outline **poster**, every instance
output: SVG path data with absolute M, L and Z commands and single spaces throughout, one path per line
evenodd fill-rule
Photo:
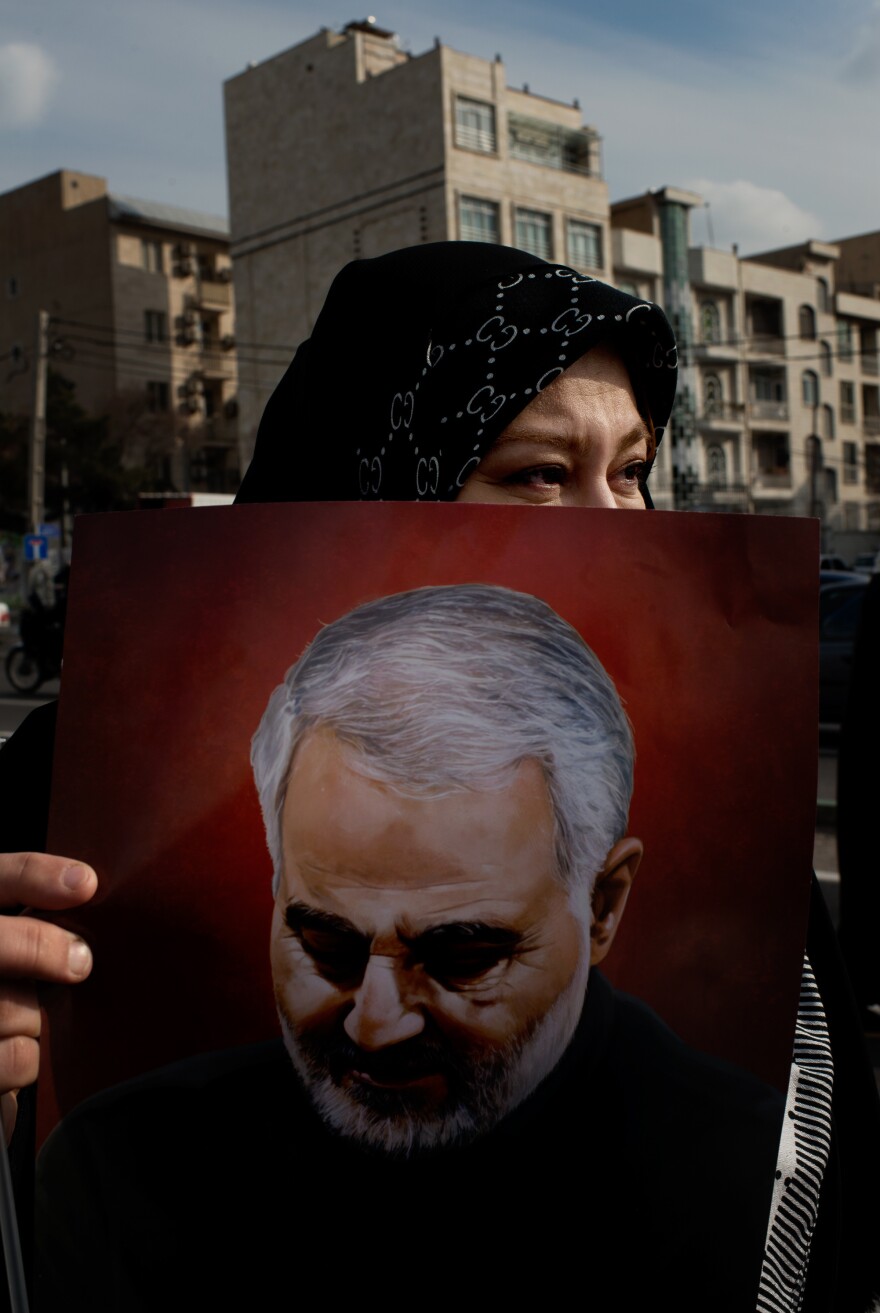
M 280 1051 L 267 941 L 273 919 L 272 866 L 247 756 L 271 692 L 312 641 L 359 606 L 415 590 L 482 585 L 536 598 L 582 636 L 615 687 L 634 731 L 635 790 L 626 829 L 645 849 L 601 972 L 618 1019 L 622 993 L 641 1001 L 679 1038 L 682 1065 L 728 1063 L 761 1106 L 766 1145 L 756 1165 L 753 1128 L 738 1156 L 735 1133 L 709 1128 L 700 1149 L 701 1101 L 646 1093 L 650 1061 L 623 1055 L 614 1076 L 614 1106 L 584 1152 L 604 1183 L 594 1197 L 612 1267 L 631 1244 L 684 1308 L 726 1260 L 733 1293 L 754 1288 L 791 1051 L 811 868 L 816 742 L 815 527 L 807 522 L 767 518 L 567 511 L 546 515 L 502 507 L 313 504 L 88 518 L 78 523 L 55 768 L 50 849 L 87 859 L 100 874 L 95 903 L 64 919 L 92 945 L 96 968 L 87 984 L 55 996 L 49 1015 L 52 1094 L 41 1090 L 43 1131 L 93 1094 L 134 1078 L 148 1109 L 160 1095 L 149 1073 L 173 1063 L 265 1043 Z M 502 1183 L 514 1169 L 538 1190 L 547 1155 L 576 1154 L 600 1072 L 570 1110 L 571 1128 L 536 1121 L 529 1096 L 499 1123 L 523 1127 L 508 1153 L 492 1130 L 475 1138 L 465 1157 L 376 1152 L 376 1142 L 352 1165 L 352 1136 L 335 1135 L 325 1108 L 326 1154 L 307 1209 L 344 1179 L 398 1204 L 388 1242 L 419 1253 L 427 1230 L 399 1202 L 420 1184 L 442 1201 L 463 1167 Z M 208 1189 L 215 1153 L 193 1139 L 191 1164 L 162 1189 L 188 1219 L 174 1229 L 147 1196 L 126 1200 L 126 1236 L 101 1279 L 126 1283 L 144 1245 L 168 1258 L 234 1252 L 255 1223 L 252 1205 L 224 1207 L 202 1231 L 191 1220 Z M 253 1201 L 267 1168 L 258 1143 L 301 1090 L 285 1055 L 248 1127 L 233 1195 Z M 372 1067 L 354 1075 L 374 1091 L 373 1108 L 430 1101 L 432 1073 Z M 428 797 L 451 850 L 486 827 L 467 810 L 480 795 L 463 790 L 461 805 Z M 371 819 L 384 785 L 361 781 L 369 800 L 344 796 L 341 815 Z M 505 1207 L 504 1244 L 535 1243 L 539 1215 L 515 1222 Z M 505 824 L 526 826 L 504 859 L 512 867 L 529 836 L 528 804 L 513 800 Z M 619 1308 L 654 1290 L 648 1277 L 619 1271 Z M 145 1162 L 161 1158 L 169 1138 L 149 1111 L 144 1122 Z M 540 1088 L 565 1102 L 568 1049 Z M 372 928 L 351 950 L 394 960 L 406 933 L 380 952 Z M 740 1189 L 757 1202 L 747 1229 L 727 1243 L 718 1234 L 742 1225 Z M 280 1223 L 277 1205 L 254 1237 L 247 1242 L 261 1254 Z M 606 1214 L 627 1199 L 627 1246 Z M 727 1157 L 733 1175 L 717 1200 L 708 1184 Z M 320 961 L 322 928 L 294 927 Z M 685 1282 L 680 1247 L 669 1253 L 672 1233 L 692 1241 Z M 449 624 L 448 652 L 468 643 L 466 625 Z M 489 810 L 496 849 L 506 834 L 497 805 Z M 310 813 L 332 788 L 323 775 L 310 796 Z M 348 1239 L 349 1252 L 366 1262 L 367 1241 Z M 576 1223 L 556 1221 L 555 1239 Z M 351 924 L 370 919 L 362 903 Z M 124 1144 L 142 1136 L 126 1125 Z

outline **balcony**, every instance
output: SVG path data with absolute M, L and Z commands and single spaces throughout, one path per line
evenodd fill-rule
M 595 134 L 586 129 L 572 129 L 540 119 L 509 112 L 508 117 L 508 139 L 510 158 L 591 177 L 599 177 L 598 158 L 598 142 Z
M 750 355 L 758 355 L 785 356 L 786 344 L 784 337 L 773 334 L 751 332 L 748 337 L 747 346 Z
M 197 367 L 202 376 L 208 379 L 226 381 L 236 377 L 236 359 L 233 353 L 210 346 L 202 349 Z
M 751 399 L 749 403 L 749 416 L 751 420 L 787 422 L 789 418 L 789 410 L 787 402 L 772 400 Z
M 863 419 L 863 431 L 868 436 L 877 436 L 880 432 L 880 415 L 865 415 Z
M 759 469 L 755 471 L 753 478 L 753 490 L 757 492 L 763 491 L 770 492 L 790 490 L 792 486 L 791 469 Z
M 229 309 L 232 305 L 232 286 L 230 282 L 203 278 L 199 282 L 197 302 L 202 307 L 219 310 Z
M 716 401 L 707 404 L 704 408 L 699 420 L 700 423 L 710 426 L 729 428 L 734 427 L 738 428 L 742 423 L 745 409 L 741 403 L 722 401 Z
M 864 352 L 861 356 L 861 368 L 863 373 L 876 376 L 880 373 L 880 357 L 877 353 L 873 352 Z

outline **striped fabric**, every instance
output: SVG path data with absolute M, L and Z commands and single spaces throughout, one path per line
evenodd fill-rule
M 793 1058 L 757 1304 L 760 1313 L 797 1313 L 802 1307 L 812 1237 L 818 1210 L 820 1189 L 830 1150 L 833 1062 L 825 1014 L 810 963 L 804 957 Z

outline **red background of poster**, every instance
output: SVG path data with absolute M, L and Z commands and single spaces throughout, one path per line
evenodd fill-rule
M 647 851 L 606 971 L 615 984 L 648 1001 L 689 1044 L 735 1061 L 785 1089 L 794 1027 L 811 867 L 817 749 L 817 532 L 814 522 L 740 516 L 622 515 L 617 512 L 482 506 L 323 503 L 87 517 L 78 521 L 56 757 L 50 849 L 91 861 L 102 881 L 95 902 L 66 920 L 92 943 L 96 966 L 88 983 L 55 995 L 50 1008 L 51 1066 L 61 1113 L 94 1090 L 189 1054 L 270 1037 L 277 1033 L 268 966 L 271 869 L 248 762 L 249 743 L 271 691 L 319 627 L 370 598 L 428 584 L 489 581 L 541 596 L 580 631 L 614 678 L 635 728 L 638 758 L 630 832 L 643 838 Z M 56 1119 L 52 1093 L 43 1089 L 41 1119 L 44 1130 Z

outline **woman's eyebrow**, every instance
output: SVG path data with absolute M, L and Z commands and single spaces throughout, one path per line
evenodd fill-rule
M 523 430 L 521 431 L 507 431 L 499 435 L 489 450 L 494 450 L 517 443 L 546 446 L 568 451 L 583 445 L 583 439 L 568 434 L 548 432 L 541 430 Z M 651 450 L 655 443 L 649 428 L 643 420 L 639 420 L 634 426 L 619 438 L 615 450 L 615 456 L 644 440 Z

